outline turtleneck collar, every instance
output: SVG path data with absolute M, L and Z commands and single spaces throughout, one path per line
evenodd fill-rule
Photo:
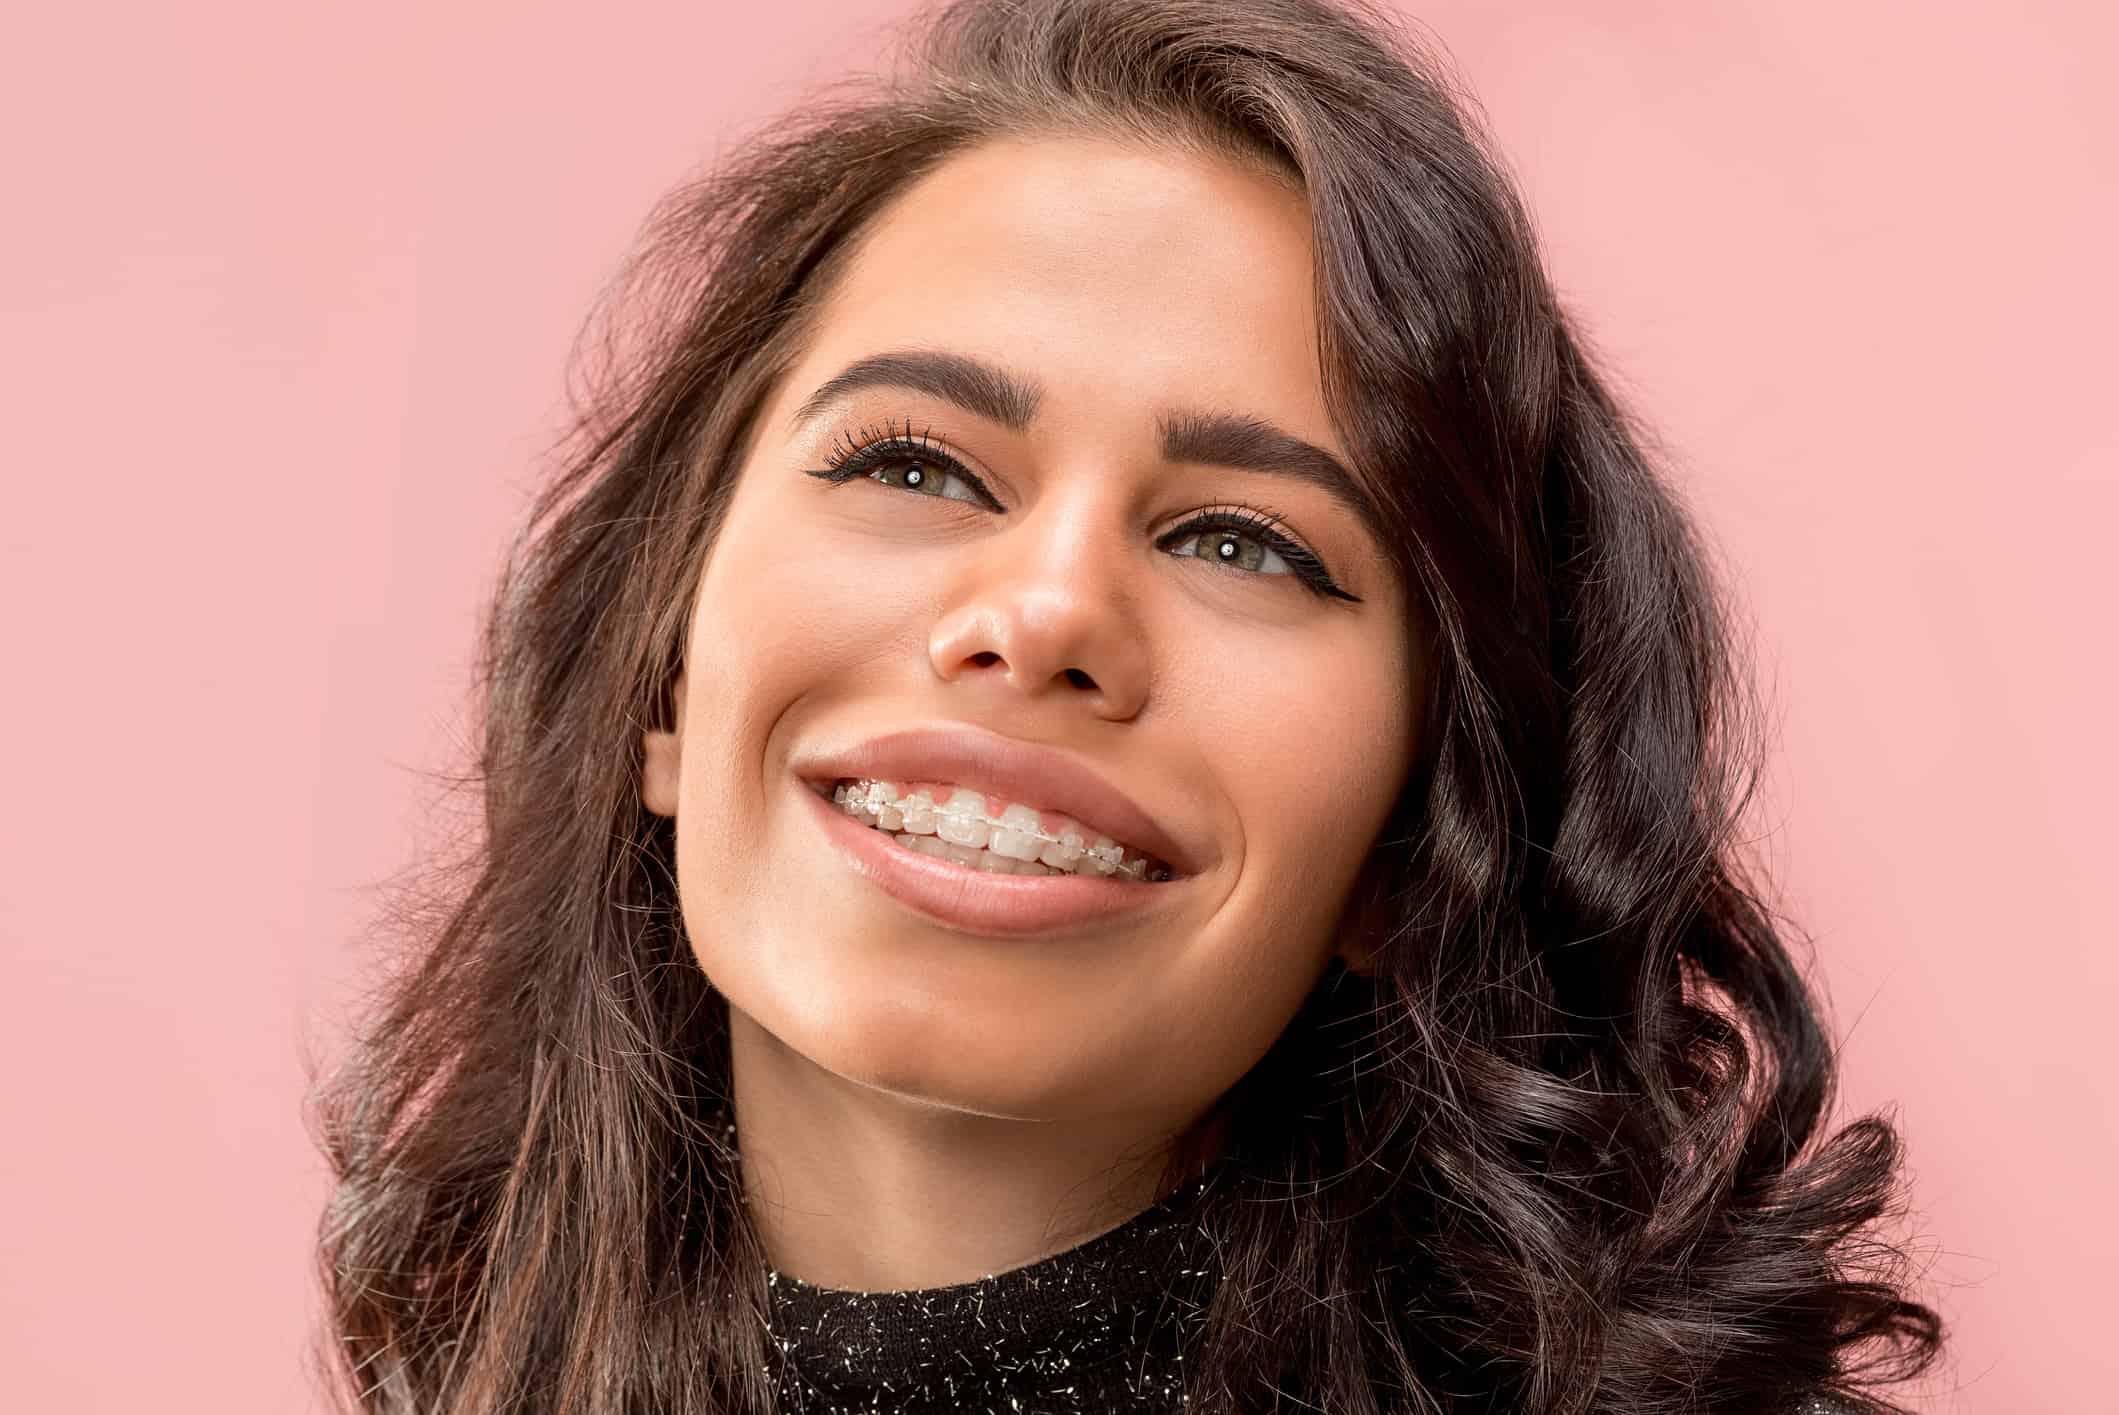
M 1223 1167 L 1218 1165 L 1125 1223 L 1070 1249 L 1006 1272 L 945 1287 L 874 1293 L 821 1287 L 769 1270 L 770 1333 L 782 1356 L 782 1408 L 817 1415 L 848 1411 L 948 1412 L 1015 1411 L 1177 1411 L 1182 1405 L 1182 1363 L 1221 1275 L 1202 1202 Z

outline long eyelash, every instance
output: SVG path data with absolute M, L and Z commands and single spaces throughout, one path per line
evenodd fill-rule
M 993 510 L 1002 508 L 981 480 L 931 437 L 931 424 L 914 434 L 909 419 L 901 430 L 887 421 L 881 429 L 869 427 L 852 434 L 842 432 L 831 448 L 824 468 L 806 473 L 834 484 L 848 481 L 890 461 L 902 458 L 931 461 L 973 488 Z
M 932 426 L 928 425 L 915 435 L 909 420 L 901 428 L 887 421 L 881 428 L 867 427 L 855 433 L 841 432 L 826 459 L 826 472 L 837 474 L 856 458 L 887 452 L 891 455 L 930 457 L 957 471 L 958 465 L 942 446 L 931 438 Z
M 1299 542 L 1286 529 L 1283 521 L 1272 511 L 1238 502 L 1210 508 L 1167 533 L 1161 542 L 1167 544 L 1195 534 L 1216 530 L 1229 530 L 1255 538 L 1284 558 L 1305 586 L 1321 596 L 1359 603 L 1361 599 L 1339 588 L 1320 559 Z

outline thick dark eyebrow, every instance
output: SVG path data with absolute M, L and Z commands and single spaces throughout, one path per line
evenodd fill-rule
M 1384 517 L 1365 487 L 1333 454 L 1264 420 L 1222 413 L 1174 410 L 1159 418 L 1162 457 L 1167 461 L 1213 465 L 1292 479 L 1319 488 L 1359 520 L 1379 550 L 1390 544 Z M 1034 380 L 971 356 L 943 351 L 909 350 L 882 353 L 861 358 L 819 386 L 793 413 L 790 426 L 798 428 L 832 405 L 865 388 L 886 387 L 909 389 L 946 401 L 1015 432 L 1025 431 L 1035 419 L 1044 391 Z
M 1040 385 L 971 356 L 940 351 L 908 350 L 876 354 L 858 360 L 819 386 L 794 412 L 790 425 L 800 427 L 830 405 L 866 388 L 886 386 L 913 390 L 945 400 L 1018 433 L 1026 430 L 1035 417 L 1043 395 Z
M 1178 411 L 1165 414 L 1160 422 L 1164 460 L 1232 468 L 1287 478 L 1315 486 L 1355 516 L 1380 552 L 1390 541 L 1383 514 L 1364 486 L 1333 454 L 1264 420 L 1221 413 Z

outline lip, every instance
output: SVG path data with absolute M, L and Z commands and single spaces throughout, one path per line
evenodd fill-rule
M 984 936 L 1023 937 L 1064 931 L 1169 904 L 1188 876 L 1155 884 L 1075 875 L 1033 876 L 990 874 L 908 850 L 880 830 L 852 819 L 835 803 L 805 782 L 796 793 L 808 800 L 835 849 L 854 871 L 902 904 L 944 926 Z
M 844 778 L 951 782 L 1071 816 L 1083 825 L 1164 861 L 1178 878 L 1158 887 L 1201 873 L 1207 864 L 1200 852 L 1175 837 L 1138 804 L 1084 762 L 1066 754 L 965 725 L 919 727 L 885 734 L 844 750 L 816 755 L 794 763 L 795 772 L 817 795 L 828 796 L 834 782 Z M 1021 876 L 997 876 L 1002 880 L 1036 880 Z

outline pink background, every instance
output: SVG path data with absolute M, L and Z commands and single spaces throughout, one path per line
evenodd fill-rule
M 311 1408 L 312 1241 L 325 1181 L 301 1119 L 301 1039 L 337 1036 L 374 883 L 410 861 L 426 794 L 413 769 L 451 765 L 474 618 L 555 413 L 567 340 L 652 199 L 734 132 L 860 56 L 897 5 L 220 4 L 16 13 L 0 67 L 6 486 L 0 557 L 8 672 L 0 988 L 0 1363 L 14 1410 L 279 1412 Z M 1750 605 L 1783 739 L 1760 832 L 1790 908 L 1815 934 L 1854 1109 L 1895 1102 L 1909 1138 L 1927 1293 L 1956 1325 L 1953 1365 L 1920 1398 L 1933 1411 L 2109 1410 L 2119 1371 L 2100 1311 L 2119 1255 L 2109 1051 L 2118 916 L 2111 886 L 2114 461 L 2114 24 L 2096 4 L 1451 3 L 1420 8 L 1483 100 L 1547 235 L 1554 276 L 1668 445 Z

